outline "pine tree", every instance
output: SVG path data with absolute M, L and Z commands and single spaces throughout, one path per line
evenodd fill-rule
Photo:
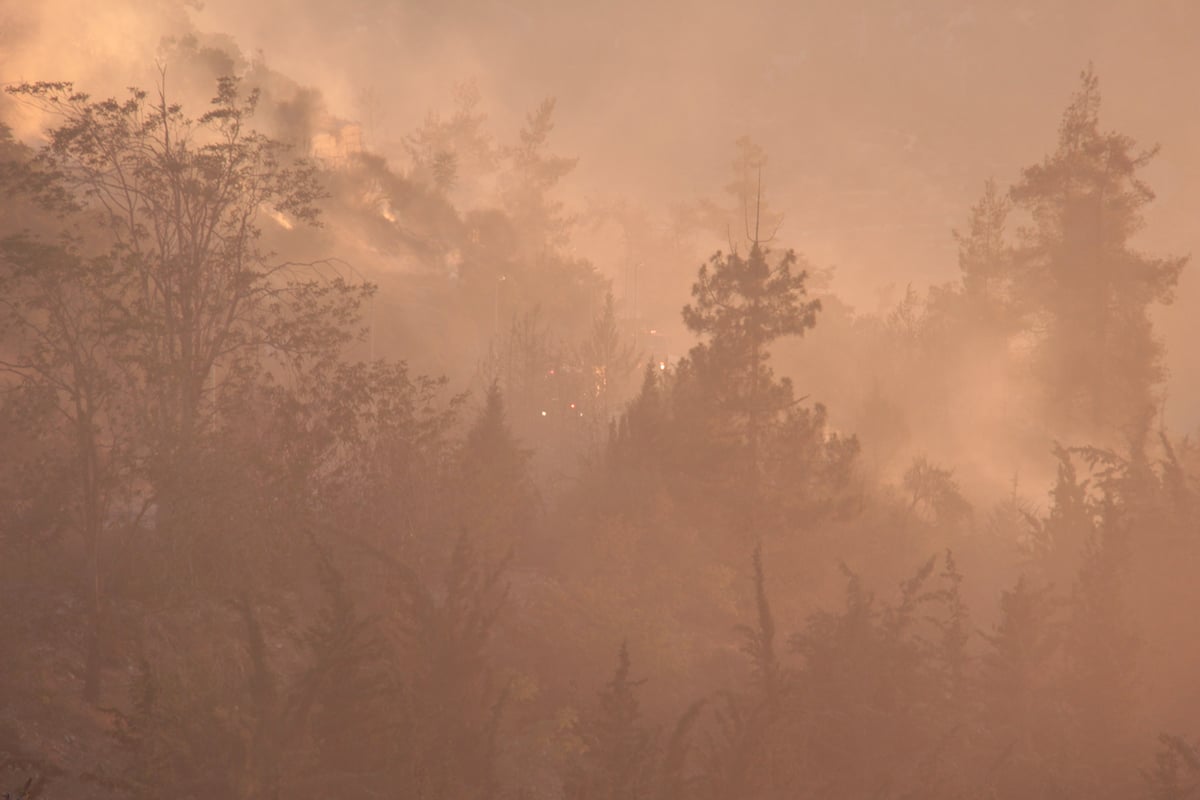
M 806 271 L 793 272 L 800 259 L 789 249 L 773 265 L 770 252 L 756 239 L 747 255 L 717 253 L 700 268 L 692 293 L 695 302 L 684 307 L 682 316 L 688 328 L 706 340 L 692 349 L 686 361 L 679 367 L 681 390 L 692 392 L 694 401 L 707 410 L 709 434 L 736 448 L 736 468 L 751 481 L 750 494 L 757 496 L 762 444 L 771 424 L 795 402 L 789 378 L 776 379 L 769 365 L 769 345 L 782 336 L 801 335 L 815 325 L 820 301 L 806 299 Z
M 509 166 L 501 176 L 500 184 L 502 205 L 516 226 L 524 252 L 534 257 L 541 257 L 548 251 L 557 250 L 566 244 L 573 219 L 565 213 L 563 203 L 550 197 L 552 191 L 562 179 L 574 170 L 579 159 L 554 155 L 548 152 L 550 136 L 554 129 L 555 98 L 547 98 L 532 112 L 527 115 L 525 124 L 519 133 L 517 145 L 505 148 L 503 154 Z
M 507 703 L 508 690 L 497 686 L 489 652 L 496 625 L 507 599 L 507 588 L 501 584 L 508 560 L 492 561 L 479 556 L 465 534 L 456 541 L 441 587 L 429 587 L 417 573 L 401 564 L 392 562 L 397 580 L 396 589 L 401 606 L 398 620 L 401 696 L 387 786 L 398 795 L 456 800 L 493 795 L 497 792 L 497 763 L 500 726 Z
M 642 723 L 636 689 L 643 682 L 633 680 L 630 675 L 630 662 L 627 645 L 623 643 L 619 651 L 616 671 L 599 695 L 598 707 L 581 731 L 585 750 L 564 779 L 564 793 L 568 800 L 644 800 L 651 797 L 656 787 L 657 749 L 656 736 Z
M 1069 705 L 1080 760 L 1087 765 L 1077 780 L 1092 797 L 1126 797 L 1132 789 L 1131 732 L 1134 728 L 1134 692 L 1139 641 L 1131 626 L 1126 605 L 1125 569 L 1129 562 L 1127 539 L 1128 522 L 1111 502 L 1106 502 L 1098 525 L 1084 543 L 1081 564 L 1070 599 L 1070 613 L 1064 637 L 1064 697 Z
M 958 260 L 964 294 L 972 321 L 994 332 L 1004 332 L 1005 326 L 1011 323 L 1017 311 L 1013 305 L 1013 251 L 1006 238 L 1006 227 L 1012 204 L 1010 199 L 998 189 L 994 180 L 985 181 L 983 196 L 970 210 L 967 230 L 961 233 L 955 230 L 954 237 L 959 247 Z
M 998 798 L 1060 798 L 1067 775 L 1066 753 L 1069 746 L 1059 683 L 1061 636 L 1057 616 L 1059 605 L 1049 586 L 1037 587 L 1023 575 L 1012 589 L 1003 592 L 1000 602 L 1000 619 L 991 634 L 983 634 L 988 646 L 981 663 L 981 697 L 983 704 L 984 729 L 989 734 L 992 766 L 987 775 L 992 790 Z
M 761 546 L 756 546 L 752 558 L 755 616 L 754 625 L 740 625 L 735 628 L 742 638 L 742 651 L 749 661 L 748 679 L 743 687 L 719 693 L 716 698 L 704 755 L 703 782 L 706 796 L 719 800 L 744 796 L 754 796 L 775 786 L 790 768 L 787 738 L 781 726 L 786 723 L 791 677 L 784 669 L 776 653 L 776 628 L 767 592 Z
M 777 704 L 785 690 L 784 681 L 785 677 L 775 651 L 775 624 L 766 590 L 766 583 L 762 558 L 762 548 L 760 544 L 755 547 L 752 558 L 756 611 L 756 626 L 739 625 L 737 629 L 743 638 L 743 652 L 750 658 L 753 668 L 754 679 L 764 702 L 772 706 Z
M 1030 535 L 1028 541 L 1031 556 L 1049 582 L 1066 584 L 1075 576 L 1085 545 L 1094 534 L 1096 523 L 1095 507 L 1089 497 L 1089 480 L 1080 477 L 1070 451 L 1056 443 L 1053 452 L 1058 462 L 1055 483 L 1050 493 L 1051 507 L 1046 518 L 1042 520 L 1027 514 Z
M 730 205 L 706 199 L 700 202 L 694 212 L 695 221 L 716 236 L 729 240 L 731 249 L 749 249 L 759 238 L 759 231 L 775 232 L 783 221 L 783 216 L 771 210 L 764 197 L 762 178 L 768 159 L 765 149 L 748 136 L 740 136 L 735 143 L 735 156 L 730 165 L 730 179 L 723 189 Z
M 1155 197 L 1140 175 L 1158 149 L 1139 150 L 1130 136 L 1101 130 L 1099 81 L 1090 66 L 1081 76 L 1081 85 L 1062 117 L 1056 151 L 1039 164 L 1027 168 L 1012 192 L 1013 203 L 1032 218 L 1032 226 L 1022 232 L 1016 272 L 1018 301 L 1035 314 L 1046 328 L 1036 352 L 1055 424 L 1076 426 L 1075 432 L 1110 440 L 1152 416 L 1157 405 L 1155 390 L 1162 379 L 1162 346 L 1153 333 L 1149 312 L 1152 305 L 1169 303 L 1186 257 L 1149 257 L 1132 248 L 1130 239 L 1143 227 L 1143 210 Z
M 507 423 L 502 394 L 498 383 L 493 382 L 486 395 L 484 407 L 465 437 L 459 461 L 459 482 L 457 503 L 460 523 L 494 557 L 502 556 L 527 535 L 535 517 L 537 502 L 536 490 L 529 474 L 529 451 L 521 447 Z
M 448 119 L 435 112 L 430 112 L 419 129 L 405 138 L 404 145 L 412 162 L 413 176 L 418 180 L 432 185 L 440 191 L 449 192 L 464 183 L 473 190 L 477 181 L 495 170 L 498 155 L 491 139 L 485 128 L 488 117 L 479 109 L 481 98 L 478 88 L 472 82 L 455 85 L 453 95 L 454 109 Z

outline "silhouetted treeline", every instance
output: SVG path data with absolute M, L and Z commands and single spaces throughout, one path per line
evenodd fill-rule
M 255 130 L 265 95 L 230 77 L 199 117 L 160 90 L 98 101 L 66 84 L 23 84 L 8 91 L 47 116 L 46 142 L 32 149 L 0 127 L 3 190 L 0 267 L 0 779 L 20 797 L 241 798 L 568 798 L 575 800 L 790 798 L 1192 798 L 1200 791 L 1200 641 L 1193 612 L 1200 600 L 1200 453 L 1158 420 L 1163 355 L 1148 314 L 1169 297 L 1186 260 L 1145 256 L 1130 242 L 1153 195 L 1138 174 L 1152 154 L 1100 126 L 1098 81 L 1089 69 L 1065 112 L 1053 152 L 1004 192 L 991 180 L 959 233 L 961 280 L 904 298 L 886 317 L 853 317 L 801 255 L 775 242 L 781 220 L 764 202 L 765 153 L 739 140 L 729 209 L 709 200 L 688 211 L 696 225 L 726 230 L 729 246 L 700 264 L 681 322 L 696 343 L 668 354 L 624 297 L 569 246 L 576 225 L 553 191 L 575 162 L 549 151 L 554 102 L 539 105 L 510 147 L 489 140 L 475 93 L 465 88 L 450 119 L 434 116 L 407 140 L 412 163 L 402 170 L 365 151 L 321 157 L 311 133 L 288 143 Z M 475 352 L 472 384 L 420 375 L 375 336 L 386 293 L 324 248 L 322 207 L 336 226 L 443 266 L 397 283 L 458 343 L 441 350 L 425 331 L 421 362 Z M 841 414 L 810 397 L 785 348 L 820 348 L 826 319 L 862 402 Z M 964 405 L 980 426 L 962 461 L 997 461 L 1003 481 L 967 488 L 946 464 L 919 442 Z M 1054 471 L 1042 505 L 1006 474 L 1014 451 Z M 1011 396 L 1016 419 L 978 413 L 980 374 Z M 466 210 L 453 203 L 454 187 L 495 178 L 495 202 Z M 304 116 L 303 109 L 267 102 L 268 113 Z M 859 418 L 860 436 L 833 423 Z

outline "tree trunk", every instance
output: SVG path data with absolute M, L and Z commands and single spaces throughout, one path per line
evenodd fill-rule
M 89 612 L 83 695 L 84 701 L 95 704 L 99 701 L 102 689 L 103 625 L 103 597 L 99 555 L 102 526 L 100 515 L 100 492 L 96 449 L 90 422 L 85 420 L 84 428 L 81 432 L 81 448 L 84 456 L 83 495 L 84 532 L 86 556 L 86 571 Z

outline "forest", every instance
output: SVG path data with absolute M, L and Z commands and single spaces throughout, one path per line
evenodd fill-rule
M 463 78 L 395 138 L 374 130 L 368 101 L 354 117 L 232 38 L 194 28 L 161 41 L 140 85 L 109 93 L 59 75 L 3 74 L 0 132 L 0 797 L 219 800 L 632 800 L 1200 798 L 1200 418 L 1181 424 L 1196 363 L 1183 338 L 1157 328 L 1191 270 L 1187 255 L 1152 246 L 1162 153 L 1142 124 L 1118 130 L 1109 119 L 1127 100 L 1092 63 L 1074 65 L 1054 116 L 1022 122 L 1043 142 L 1011 173 L 972 172 L 974 197 L 941 232 L 951 255 L 944 280 L 924 280 L 896 261 L 876 305 L 839 290 L 839 271 L 796 244 L 802 225 L 784 191 L 791 155 L 747 132 L 719 143 L 718 179 L 688 199 L 581 194 L 571 187 L 590 154 L 563 150 L 561 99 L 500 111 L 477 82 Z M 610 135 L 638 138 L 637 119 Z

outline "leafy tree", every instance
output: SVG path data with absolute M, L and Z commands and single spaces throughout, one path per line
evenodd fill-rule
M 82 531 L 88 554 L 93 637 L 85 673 L 85 694 L 94 701 L 100 692 L 102 584 L 98 552 L 115 485 L 134 486 L 124 475 L 135 476 L 151 488 L 159 527 L 188 542 L 190 512 L 198 507 L 195 470 L 214 422 L 219 379 L 228 386 L 268 380 L 274 368 L 302 369 L 332 359 L 349 337 L 359 303 L 369 290 L 274 257 L 263 249 L 262 217 L 272 213 L 286 225 L 315 224 L 321 191 L 310 166 L 288 160 L 285 147 L 248 127 L 258 96 L 241 97 L 236 80 L 222 79 L 210 111 L 192 120 L 160 90 L 157 99 L 133 89 L 127 99 L 96 101 L 65 83 L 20 84 L 7 90 L 58 120 L 32 162 L 8 178 L 64 219 L 57 237 L 15 234 L 0 242 L 4 286 L 3 329 L 15 356 L 5 362 L 6 371 L 60 412 L 73 437 Z
M 925 515 L 937 524 L 952 525 L 960 522 L 971 516 L 972 510 L 953 477 L 953 472 L 930 463 L 923 457 L 916 457 L 902 479 L 903 488 L 910 494 L 909 510 Z
M 243 99 L 235 79 L 221 79 L 211 110 L 192 120 L 161 91 L 156 101 L 137 89 L 125 100 L 94 101 L 66 84 L 25 84 L 8 90 L 61 118 L 37 160 L 55 180 L 41 192 L 44 198 L 60 195 L 80 209 L 84 223 L 96 226 L 99 253 L 88 260 L 106 262 L 110 277 L 100 296 L 122 310 L 118 330 L 96 338 L 119 348 L 123 385 L 148 440 L 146 456 L 164 518 L 180 500 L 182 479 L 211 409 L 214 369 L 230 380 L 262 373 L 269 358 L 297 367 L 333 356 L 352 335 L 348 327 L 369 287 L 353 287 L 338 278 L 327 279 L 296 264 L 278 261 L 262 249 L 261 221 L 267 213 L 279 214 L 287 225 L 316 223 L 321 192 L 310 165 L 288 161 L 284 147 L 248 127 L 257 102 L 256 92 Z M 9 257 L 32 267 L 34 258 L 10 251 Z
M 61 420 L 72 455 L 69 473 L 74 484 L 73 512 L 86 554 L 86 594 L 90 631 L 86 655 L 84 694 L 90 702 L 99 699 L 104 607 L 104 593 L 101 551 L 105 522 L 122 461 L 128 455 L 129 443 L 111 434 L 125 431 L 113 412 L 119 396 L 119 350 L 113 344 L 121 313 L 114 296 L 119 280 L 109 260 L 84 259 L 74 243 L 47 245 L 20 236 L 5 240 L 0 253 L 6 268 L 0 278 L 0 332 L 15 354 L 0 359 L 0 368 L 14 378 L 25 397 L 19 404 L 39 418 L 48 411 Z

